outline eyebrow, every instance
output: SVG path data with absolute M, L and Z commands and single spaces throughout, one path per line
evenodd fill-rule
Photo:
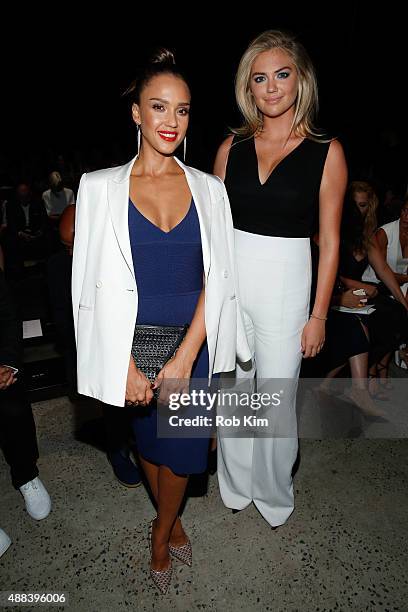
M 273 72 L 275 73 L 275 74 L 280 72 L 285 69 L 293 70 L 292 69 L 292 68 L 288 66 L 285 66 Z M 260 75 L 266 75 L 266 73 L 264 72 L 256 72 L 251 76 Z
M 159 101 L 165 103 L 169 103 L 169 101 L 164 99 L 158 98 L 150 98 L 150 100 L 154 100 Z M 182 102 L 177 105 L 181 106 L 190 106 L 190 103 L 186 102 Z

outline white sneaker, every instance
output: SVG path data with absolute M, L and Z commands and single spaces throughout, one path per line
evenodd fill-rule
M 0 528 L 0 557 L 5 553 L 11 544 L 11 541 L 8 535 Z
M 399 350 L 395 351 L 395 354 L 394 361 L 397 366 L 403 369 L 408 369 L 408 352 L 407 345 L 404 344 L 400 345 Z
M 51 499 L 46 489 L 40 479 L 37 477 L 19 488 L 25 500 L 26 509 L 29 515 L 36 520 L 40 520 L 46 518 L 50 512 L 51 508 Z

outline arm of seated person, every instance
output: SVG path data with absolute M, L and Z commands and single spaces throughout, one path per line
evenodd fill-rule
M 365 282 L 352 279 L 340 275 L 340 279 L 344 285 L 348 289 L 364 289 L 368 297 L 374 298 L 378 293 L 377 287 Z
M 332 303 L 334 305 L 343 306 L 349 308 L 357 308 L 365 306 L 366 304 L 362 297 L 353 293 L 354 288 L 350 288 L 343 292 L 344 293 L 337 294 L 333 296 Z

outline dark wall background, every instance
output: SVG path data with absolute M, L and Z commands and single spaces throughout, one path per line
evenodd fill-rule
M 401 163 L 400 175 L 405 173 L 405 162 L 395 161 L 405 154 L 406 120 L 406 21 L 396 3 L 388 3 L 378 8 L 366 3 L 328 3 L 322 7 L 313 2 L 301 9 L 292 4 L 277 10 L 272 2 L 266 5 L 249 3 L 229 8 L 230 17 L 220 17 L 220 8 L 201 3 L 188 2 L 177 4 L 156 4 L 142 13 L 138 6 L 130 7 L 118 3 L 95 6 L 91 18 L 84 19 L 85 8 L 71 12 L 70 5 L 54 7 L 58 14 L 44 16 L 32 11 L 4 21 L 1 52 L 3 58 L 0 127 L 0 160 L 3 175 L 26 159 L 25 168 L 42 158 L 45 167 L 54 153 L 61 152 L 70 158 L 76 150 L 91 156 L 96 165 L 106 159 L 116 163 L 126 160 L 135 150 L 135 130 L 130 118 L 128 103 L 121 98 L 121 93 L 133 78 L 138 65 L 148 49 L 160 44 L 170 47 L 189 73 L 193 97 L 192 119 L 188 137 L 188 163 L 210 171 L 216 148 L 230 125 L 238 125 L 239 117 L 235 109 L 233 82 L 240 56 L 251 39 L 267 28 L 285 28 L 295 32 L 306 46 L 317 68 L 320 92 L 320 125 L 333 135 L 338 135 L 344 144 L 353 175 L 371 173 L 373 164 L 381 168 Z

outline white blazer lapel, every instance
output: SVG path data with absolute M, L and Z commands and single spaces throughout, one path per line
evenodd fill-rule
M 129 234 L 128 217 L 129 195 L 129 178 L 136 157 L 128 163 L 120 167 L 114 175 L 108 182 L 108 203 L 115 233 L 119 246 L 128 267 L 133 277 L 135 277 Z
M 205 178 L 205 174 L 190 167 L 181 162 L 178 158 L 174 156 L 175 160 L 184 171 L 186 176 L 187 181 L 195 203 L 200 225 L 200 230 L 202 247 L 204 272 L 206 278 L 210 268 L 210 255 L 211 251 L 210 247 L 211 233 L 211 195 Z

